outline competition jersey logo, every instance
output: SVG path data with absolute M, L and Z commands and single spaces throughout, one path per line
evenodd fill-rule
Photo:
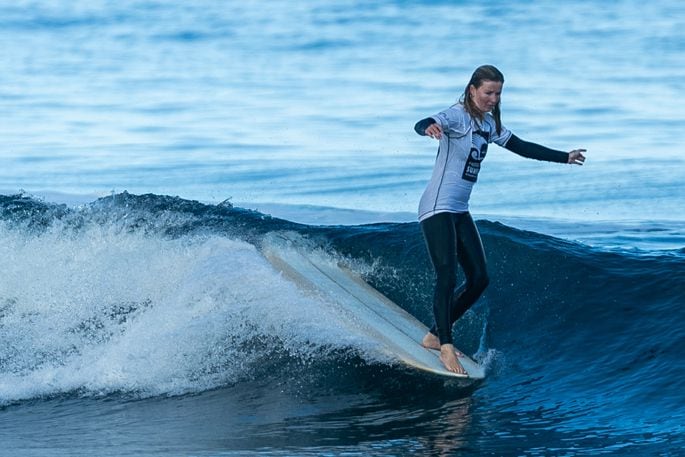
M 489 133 L 481 130 L 474 130 L 472 136 L 472 146 L 468 157 L 467 158 L 462 176 L 462 179 L 471 182 L 476 182 L 481 167 L 481 163 L 484 159 L 487 153 L 489 138 Z

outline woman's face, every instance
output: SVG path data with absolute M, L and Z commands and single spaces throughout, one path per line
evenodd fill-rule
M 477 109 L 483 113 L 490 112 L 499 103 L 501 95 L 503 84 L 502 82 L 486 80 L 482 82 L 481 86 L 477 88 L 472 84 L 469 89 L 472 101 L 473 101 Z

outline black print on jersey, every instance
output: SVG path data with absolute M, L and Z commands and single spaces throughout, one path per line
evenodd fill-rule
M 489 132 L 485 132 L 480 130 L 473 131 L 472 142 L 472 147 L 466 161 L 462 177 L 462 179 L 471 182 L 476 182 L 481 167 L 481 163 L 485 157 L 487 153 L 489 136 Z

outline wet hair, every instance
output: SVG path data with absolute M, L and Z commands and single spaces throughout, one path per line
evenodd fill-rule
M 470 115 L 482 121 L 484 115 L 478 110 L 470 96 L 470 87 L 473 85 L 476 89 L 480 87 L 484 81 L 491 81 L 504 83 L 504 76 L 497 68 L 491 65 L 484 65 L 477 68 L 472 75 L 470 81 L 466 86 L 464 92 L 461 96 L 459 101 Z M 501 116 L 500 105 L 499 101 L 492 111 L 492 114 L 495 120 L 497 134 L 501 134 Z

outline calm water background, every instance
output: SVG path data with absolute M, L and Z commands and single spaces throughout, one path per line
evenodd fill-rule
M 473 200 L 474 211 L 484 214 L 560 217 L 582 220 L 682 219 L 685 164 L 679 134 L 685 126 L 685 115 L 678 100 L 685 86 L 683 5 L 678 1 L 466 2 L 286 2 L 23 1 L 2 3 L 1 16 L 0 134 L 3 138 L 1 182 L 4 190 L 103 195 L 111 191 L 150 192 L 216 202 L 232 197 L 234 202 L 315 205 L 412 213 L 429 175 L 437 144 L 412 132 L 413 122 L 447 107 L 458 97 L 475 66 L 489 62 L 501 68 L 506 78 L 503 106 L 505 124 L 521 137 L 559 149 L 588 148 L 589 162 L 581 169 L 529 162 L 493 146 Z
M 685 218 L 685 158 L 680 137 L 685 128 L 685 111 L 678 101 L 685 87 L 685 5 L 677 0 L 648 2 L 290 1 L 52 1 L 0 2 L 0 270 L 0 455 L 678 455 L 683 445 L 683 333 Z M 457 330 L 459 345 L 489 366 L 485 384 L 467 391 L 407 373 L 380 356 L 363 336 L 340 334 L 335 312 L 284 284 L 257 253 L 270 231 L 295 230 L 359 269 L 372 284 L 429 324 L 431 273 L 413 215 L 433 164 L 437 143 L 413 133 L 413 123 L 454 103 L 475 66 L 491 62 L 504 72 L 503 121 L 519 137 L 559 149 L 588 148 L 585 167 L 531 162 L 492 146 L 472 197 L 472 210 L 480 219 L 494 283 Z M 397 222 L 375 226 L 320 227 L 270 219 L 264 213 L 307 224 Z M 257 214 L 218 204 L 226 199 Z

